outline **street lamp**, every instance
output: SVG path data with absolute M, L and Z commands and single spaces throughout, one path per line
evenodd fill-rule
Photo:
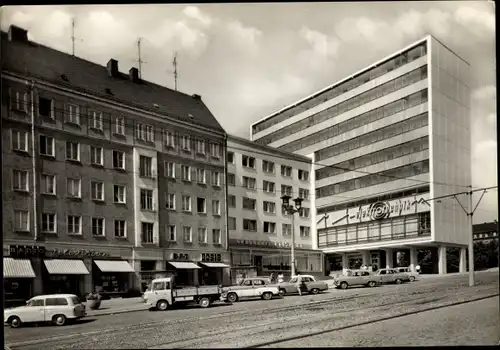
M 295 237 L 294 214 L 301 210 L 302 198 L 298 197 L 294 199 L 295 207 L 290 204 L 290 200 L 291 196 L 285 195 L 281 196 L 282 204 L 283 208 L 287 214 L 292 216 L 292 233 L 291 256 L 291 275 L 294 276 L 296 271 L 295 270 Z

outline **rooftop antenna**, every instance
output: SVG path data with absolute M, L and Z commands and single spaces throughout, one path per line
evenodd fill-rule
M 178 75 L 177 70 L 177 52 L 175 52 L 173 61 L 174 73 L 173 71 L 174 77 L 174 81 L 175 91 L 177 91 L 177 79 Z
M 142 60 L 141 55 L 141 43 L 142 39 L 140 36 L 137 41 L 138 53 L 138 67 L 139 79 L 142 79 L 142 64 L 147 62 Z
M 77 38 L 75 36 L 75 20 L 76 19 L 72 18 L 72 34 L 70 38 L 71 38 L 72 42 L 72 56 L 75 56 L 75 40 L 77 39 L 81 41 L 83 41 L 83 39 Z

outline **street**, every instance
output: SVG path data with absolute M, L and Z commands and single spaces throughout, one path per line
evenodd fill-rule
M 495 344 L 493 330 L 498 328 L 498 297 L 476 302 L 418 313 L 428 309 L 498 295 L 498 270 L 477 274 L 477 286 L 470 288 L 467 283 L 468 279 L 465 275 L 439 278 L 425 279 L 409 284 L 339 290 L 332 289 L 320 295 L 292 296 L 269 301 L 248 301 L 231 304 L 216 304 L 207 309 L 193 308 L 172 310 L 161 312 L 139 311 L 116 315 L 89 317 L 75 324 L 63 327 L 45 326 L 26 326 L 19 329 L 4 328 L 6 344 L 12 349 L 31 349 L 138 348 L 249 347 L 258 346 L 351 346 L 359 344 L 365 346 L 456 344 Z M 468 342 L 476 336 L 482 339 L 483 343 Z M 409 316 L 400 316 L 412 312 L 416 314 Z M 353 336 L 359 330 L 360 337 Z M 371 322 L 363 326 L 355 325 Z

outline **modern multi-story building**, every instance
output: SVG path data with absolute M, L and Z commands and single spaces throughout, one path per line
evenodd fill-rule
M 226 133 L 198 95 L 191 96 L 142 80 L 136 68 L 131 68 L 128 74 L 119 73 L 117 61 L 112 60 L 104 67 L 30 41 L 25 30 L 12 26 L 8 33 L 2 33 L 2 156 L 4 272 L 6 296 L 29 296 L 34 294 L 64 291 L 82 293 L 97 289 L 110 293 L 123 292 L 140 286 L 159 273 L 175 273 L 179 283 L 214 283 L 229 279 L 229 256 L 227 242 L 225 167 Z
M 229 135 L 227 144 L 228 154 L 227 158 L 228 208 L 228 221 L 229 243 L 232 261 L 232 279 L 235 280 L 244 274 L 248 276 L 283 272 L 287 276 L 291 271 L 291 255 L 292 233 L 295 238 L 295 262 L 297 270 L 303 273 L 322 275 L 323 263 L 322 253 L 312 249 L 311 236 L 311 205 L 310 194 L 312 182 L 310 174 L 311 166 L 311 158 L 277 150 L 237 137 Z M 284 212 L 281 198 L 285 194 L 293 199 L 298 197 L 303 199 L 300 211 L 291 216 Z
M 252 141 L 312 158 L 315 192 L 313 203 L 314 246 L 328 255 L 327 270 L 336 270 L 345 267 L 358 267 L 362 264 L 375 264 L 379 266 L 392 266 L 398 250 L 410 249 L 411 265 L 417 265 L 417 247 L 430 247 L 436 252 L 439 273 L 446 273 L 446 246 L 461 247 L 461 270 L 465 271 L 466 247 L 471 234 L 466 215 L 454 198 L 432 200 L 445 195 L 466 191 L 471 183 L 469 64 L 432 36 L 427 37 L 322 90 L 255 123 L 251 126 Z M 461 197 L 461 204 L 467 208 L 467 198 Z

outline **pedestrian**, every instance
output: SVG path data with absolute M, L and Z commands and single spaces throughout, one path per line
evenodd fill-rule
M 302 296 L 302 286 L 304 283 L 301 276 L 299 272 L 297 272 L 297 290 L 300 296 Z
M 281 271 L 278 275 L 278 283 L 283 283 L 284 281 L 284 276 L 282 272 Z
M 420 265 L 417 265 L 415 269 L 417 273 L 420 273 L 421 272 L 421 268 Z
M 273 284 L 275 281 L 275 277 L 274 273 L 271 273 L 269 278 L 271 283 Z

